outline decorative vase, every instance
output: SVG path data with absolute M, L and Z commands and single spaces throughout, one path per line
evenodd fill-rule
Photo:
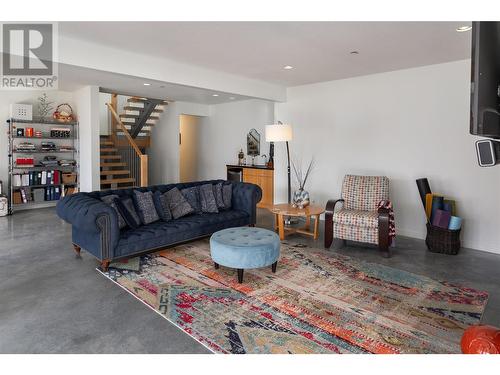
M 310 204 L 310 197 L 308 192 L 303 189 L 296 190 L 293 195 L 292 204 L 293 208 L 299 207 L 297 208 L 302 209 Z

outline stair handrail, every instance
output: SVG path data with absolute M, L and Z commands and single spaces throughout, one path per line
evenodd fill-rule
M 130 145 L 135 151 L 138 156 L 144 155 L 131 136 L 127 129 L 126 129 L 119 116 L 116 112 L 111 104 L 112 103 L 106 103 L 107 106 L 110 111 L 127 139 Z
M 119 116 L 113 107 L 112 103 L 106 103 L 106 105 L 119 126 L 124 134 L 128 142 L 135 152 L 140 159 L 140 186 L 143 187 L 148 186 L 148 155 L 142 153 L 142 152 L 135 142 L 126 128 L 122 122 Z

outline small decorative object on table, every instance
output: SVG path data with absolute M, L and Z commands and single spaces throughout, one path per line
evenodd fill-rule
M 67 103 L 64 103 L 57 106 L 56 110 L 53 114 L 53 118 L 58 121 L 61 122 L 71 122 L 75 120 L 75 117 L 73 113 L 72 107 Z
M 305 175 L 303 175 L 302 164 L 297 168 L 294 162 L 292 162 L 293 169 L 295 174 L 295 176 L 299 185 L 299 189 L 293 193 L 292 206 L 302 209 L 310 204 L 310 197 L 308 191 L 304 190 L 305 184 L 311 172 L 314 167 L 314 159 L 311 160 L 307 169 Z
M 238 154 L 238 165 L 243 165 L 244 155 L 243 151 L 241 148 L 240 151 Z

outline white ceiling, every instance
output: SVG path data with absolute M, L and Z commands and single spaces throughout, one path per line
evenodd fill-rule
M 64 64 L 58 64 L 58 71 L 59 81 L 58 85 L 59 89 L 65 91 L 74 91 L 84 86 L 91 85 L 99 86 L 103 92 L 113 92 L 125 95 L 162 99 L 166 100 L 181 101 L 211 105 L 240 100 L 249 99 L 249 97 L 216 91 L 151 80 L 145 78 L 119 74 L 70 65 Z M 145 86 L 144 83 L 149 83 L 149 86 Z
M 60 22 L 59 34 L 125 50 L 132 50 L 144 54 L 164 58 L 286 86 L 293 86 L 446 62 L 470 57 L 470 32 L 458 33 L 455 28 L 471 22 Z M 282 70 L 285 65 L 294 66 L 293 70 Z M 354 50 L 359 51 L 358 55 L 349 54 Z

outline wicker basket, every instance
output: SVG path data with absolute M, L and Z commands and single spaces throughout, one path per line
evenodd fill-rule
M 458 253 L 461 246 L 460 241 L 460 229 L 456 230 L 451 230 L 438 227 L 432 225 L 427 222 L 427 229 L 426 244 L 429 250 L 429 251 L 439 253 L 454 255 Z
M 76 173 L 69 172 L 71 173 L 63 173 L 62 176 L 62 183 L 65 184 L 71 184 L 76 183 Z

